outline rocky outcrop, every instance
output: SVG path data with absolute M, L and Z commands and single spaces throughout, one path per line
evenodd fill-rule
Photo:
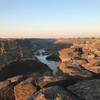
M 69 81 L 69 78 L 61 76 L 46 76 L 42 77 L 39 77 L 35 82 L 38 87 L 42 88 L 56 85 L 63 85 L 61 86 L 67 85 L 68 82 L 66 81 Z
M 13 85 L 9 80 L 5 80 L 7 81 L 0 82 L 0 100 L 15 100 L 14 90 L 13 89 Z
M 64 87 L 69 86 L 69 85 L 74 83 L 73 80 L 73 79 L 68 78 L 61 76 L 57 77 L 56 75 L 56 77 L 52 76 L 39 77 L 39 76 L 34 74 L 34 75 L 27 76 L 25 79 L 24 77 L 20 80 L 19 81 L 19 76 L 14 77 L 12 78 L 8 78 L 10 79 L 0 83 L 0 100 L 29 100 L 27 99 L 32 100 L 30 99 L 35 100 L 56 100 L 54 99 L 59 100 L 71 100 L 69 99 L 76 100 L 81 100 L 76 98 L 78 97 L 72 94 L 74 93 L 71 93 L 65 89 L 64 88 Z M 13 81 L 10 81 L 11 80 Z
M 71 48 L 67 48 L 63 49 L 60 51 L 59 50 L 59 54 L 61 61 L 61 62 L 59 66 L 59 69 L 65 74 L 67 74 L 71 76 L 89 77 L 92 77 L 92 73 L 93 75 L 96 74 L 100 74 L 100 57 L 99 53 L 100 51 L 99 43 L 100 45 L 100 40 L 98 39 L 92 39 L 94 40 L 84 42 L 83 44 L 78 45 L 74 44 Z
M 90 71 L 95 73 L 96 74 L 100 74 L 100 66 L 92 65 L 89 63 L 83 65 L 85 69 L 89 70 Z
M 28 100 L 26 99 L 32 95 L 32 94 L 36 92 L 37 89 L 36 88 L 33 84 L 34 80 L 34 78 L 30 77 L 32 78 L 28 78 L 28 79 L 21 82 L 17 85 L 14 87 L 14 90 L 15 100 Z
M 4 66 L 10 62 L 22 59 L 25 58 L 23 59 L 28 58 L 35 59 L 35 58 L 32 54 L 32 48 L 31 41 L 26 39 L 27 40 L 22 39 L 24 40 L 11 39 L 8 39 L 4 40 L 0 40 L 0 68 L 4 67 Z
M 6 81 L 0 82 L 0 90 L 3 88 L 8 87 L 10 83 L 10 81 L 8 80 L 4 80 Z
M 100 100 L 100 79 L 96 79 L 94 80 L 82 81 L 74 85 L 68 87 L 69 90 L 73 92 L 73 93 L 77 95 L 81 98 L 82 98 L 86 100 Z
M 11 86 L 5 87 L 1 89 L 0 90 L 0 100 L 15 100 L 14 90 L 13 89 L 12 84 Z
M 21 75 L 17 75 L 19 76 L 15 76 L 7 79 L 7 81 L 12 82 L 10 83 L 15 83 L 19 82 L 23 80 L 23 76 Z
M 92 77 L 92 73 L 88 71 L 85 69 L 83 69 L 85 68 L 79 65 L 68 62 L 63 62 L 65 63 L 61 63 L 59 66 L 59 69 L 63 71 L 62 72 L 66 74 L 71 76 L 84 77 Z
M 73 55 L 73 50 L 70 48 L 65 48 L 67 49 L 63 49 L 59 51 L 59 56 L 62 62 L 69 61 L 70 61 Z
M 8 40 L 1 42 L 0 43 L 0 64 L 1 66 L 4 62 L 6 66 L 2 67 L 0 72 L 0 100 L 100 100 L 100 85 L 99 87 L 100 81 L 100 40 L 98 39 L 79 39 L 77 42 L 75 38 L 75 40 L 73 40 L 73 46 L 66 48 L 62 49 L 59 53 L 61 62 L 60 63 L 58 68 L 62 73 L 63 74 L 56 73 L 58 74 L 54 76 L 50 76 L 52 75 L 52 71 L 48 67 L 48 66 L 40 62 L 31 54 L 34 52 L 30 52 L 35 48 L 31 48 L 31 44 L 29 40 L 12 40 Z M 58 47 L 55 51 L 59 49 L 63 47 Z M 70 39 L 69 38 L 70 43 L 72 43 Z M 9 61 L 13 61 L 9 63 L 7 63 Z M 56 48 L 57 45 L 53 47 Z M 42 44 L 42 46 L 40 48 L 44 46 Z M 49 73 L 49 75 L 47 74 L 45 73 Z M 59 41 L 62 42 L 62 40 Z M 54 49 L 50 50 L 51 51 Z
M 45 88 L 40 90 L 40 91 L 36 93 L 31 97 L 27 100 L 79 100 L 79 99 L 67 91 L 63 88 L 59 86 L 53 86 L 51 87 Z

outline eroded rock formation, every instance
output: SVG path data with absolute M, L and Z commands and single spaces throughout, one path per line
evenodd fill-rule
M 34 56 L 32 51 L 35 46 L 35 44 L 33 48 L 29 40 L 20 41 L 16 40 L 12 40 L 12 41 L 7 40 L 2 42 L 0 42 L 0 71 L 1 69 L 0 76 L 0 80 L 4 79 L 4 81 L 0 82 L 0 100 L 100 100 L 100 49 L 100 39 L 90 39 L 86 38 L 88 39 L 78 39 L 80 40 L 74 39 L 69 39 L 65 40 L 65 39 L 56 40 L 53 44 L 61 43 L 66 41 L 66 43 L 73 44 L 70 48 L 70 46 L 64 47 L 64 49 L 60 50 L 61 44 L 60 47 L 56 48 L 57 45 L 56 45 L 51 51 L 49 47 L 50 52 L 54 50 L 55 47 L 56 49 L 56 50 L 55 51 L 59 50 L 59 57 L 61 61 L 58 67 L 59 71 L 61 71 L 61 75 L 59 72 L 56 76 L 52 76 L 51 71 L 45 64 L 43 64 L 37 60 Z M 48 77 L 45 73 L 48 73 L 49 70 L 50 74 Z M 9 61 L 13 61 L 8 64 Z M 3 66 L 1 65 L 7 65 L 5 66 L 1 67 Z M 14 63 L 17 62 L 17 65 Z M 39 44 L 42 40 L 38 43 Z M 47 44 L 50 43 L 49 41 Z M 45 45 L 42 46 L 45 47 Z M 11 74 L 13 75 L 8 75 Z
M 93 72 L 95 74 L 100 74 L 100 58 L 99 51 L 100 53 L 100 48 L 99 43 L 100 45 L 100 40 L 98 39 L 94 39 L 90 41 L 86 41 L 85 43 L 79 45 L 77 44 L 76 46 L 76 44 L 71 47 L 72 48 L 67 48 L 63 49 L 60 51 L 59 52 L 60 57 L 61 61 L 60 66 L 59 64 L 59 69 L 64 73 L 70 75 L 72 75 L 84 77 L 85 74 L 85 77 L 92 77 Z

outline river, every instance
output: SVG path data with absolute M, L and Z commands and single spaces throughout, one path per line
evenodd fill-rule
M 58 70 L 57 67 L 59 63 L 60 62 L 53 61 L 49 61 L 45 58 L 50 55 L 43 55 L 44 51 L 42 50 L 37 50 L 39 51 L 39 55 L 35 55 L 38 60 L 43 63 L 47 65 L 48 65 L 49 68 L 53 71 L 53 75 L 57 75 L 56 74 Z

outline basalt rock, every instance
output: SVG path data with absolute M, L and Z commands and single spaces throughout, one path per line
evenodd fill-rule
M 15 100 L 15 98 L 13 88 L 13 84 L 11 84 L 11 82 L 7 80 L 8 81 L 0 82 L 0 100 Z
M 70 79 L 66 77 L 60 76 L 46 76 L 38 78 L 35 82 L 37 86 L 41 88 L 48 87 L 56 85 L 66 86 L 68 82 Z
M 92 80 L 84 81 L 79 82 L 74 85 L 68 87 L 69 90 L 73 92 L 73 93 L 77 95 L 81 98 L 85 99 L 86 100 L 100 100 L 100 79 L 96 79 Z
M 67 91 L 63 88 L 59 86 L 53 86 L 51 87 L 45 88 L 40 90 L 40 91 L 36 93 L 31 97 L 27 100 L 79 100 L 79 99 Z

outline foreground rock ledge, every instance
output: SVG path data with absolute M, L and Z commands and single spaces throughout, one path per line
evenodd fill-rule
M 94 79 L 96 80 L 83 81 L 76 84 L 68 87 L 69 90 L 80 97 L 81 98 L 85 99 L 86 100 L 100 100 L 100 79 Z
M 53 86 L 51 87 L 45 88 L 40 90 L 40 91 L 36 93 L 31 97 L 27 100 L 80 100 L 78 98 L 71 94 L 61 87 L 59 86 Z
M 27 80 L 23 81 L 14 87 L 15 100 L 27 100 L 27 98 L 31 96 L 34 92 L 36 92 L 37 89 L 36 88 L 32 83 L 33 83 L 33 78 L 28 78 Z

